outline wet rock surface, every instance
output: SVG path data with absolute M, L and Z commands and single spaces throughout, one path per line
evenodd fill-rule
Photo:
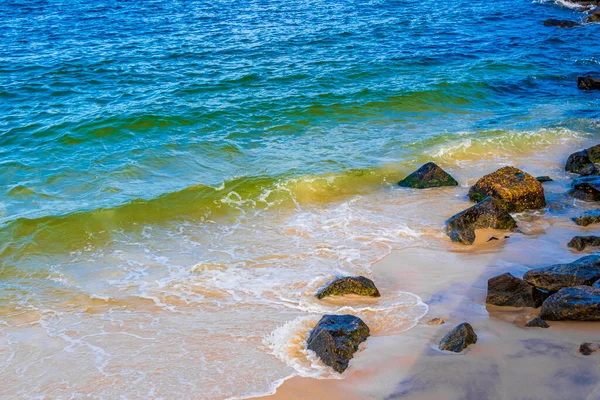
M 585 212 L 579 216 L 572 218 L 573 221 L 578 225 L 583 226 L 587 226 L 593 224 L 599 223 L 600 221 L 600 209 L 596 209 L 598 210 L 593 210 Z
M 583 90 L 600 90 L 600 79 L 595 77 L 587 76 L 578 77 L 577 86 L 578 84 L 578 89 Z M 587 18 L 587 22 L 600 22 L 600 13 L 596 13 Z
M 590 255 L 581 258 L 571 263 L 563 264 L 558 264 L 530 270 L 524 276 L 524 280 L 535 287 L 552 292 L 558 291 L 563 288 L 585 285 L 591 285 L 600 278 L 600 255 Z
M 445 324 L 445 321 L 441 318 L 434 318 L 427 322 L 428 325 L 438 325 Z
M 344 277 L 336 279 L 330 282 L 323 288 L 318 291 L 316 295 L 317 298 L 322 299 L 327 296 L 336 295 L 340 296 L 350 294 L 375 297 L 380 297 L 380 293 L 372 280 L 362 276 L 355 277 Z
M 535 308 L 540 307 L 548 295 L 521 279 L 514 277 L 511 273 L 506 273 L 492 278 L 488 280 L 488 289 L 486 303 L 501 306 L 524 307 L 531 307 Z
M 398 185 L 402 187 L 415 188 L 427 188 L 447 186 L 457 186 L 458 182 L 454 178 L 441 168 L 432 162 L 429 162 L 399 182 Z
M 562 289 L 552 295 L 543 303 L 540 314 L 540 317 L 545 320 L 557 321 L 564 320 L 591 321 L 600 321 L 600 289 L 590 286 L 576 286 Z
M 487 198 L 473 206 L 455 215 L 446 221 L 446 231 L 452 241 L 467 244 L 472 244 L 476 238 L 475 231 L 477 229 L 490 228 L 495 229 L 512 230 L 517 228 L 517 223 L 501 205 L 497 199 L 488 196 Z
M 525 324 L 525 327 L 532 327 L 547 328 L 551 327 L 547 324 L 547 322 L 542 319 L 538 317 L 530 321 Z
M 585 176 L 573 180 L 572 185 L 573 189 L 567 192 L 572 196 L 578 199 L 589 202 L 600 201 L 600 176 Z
M 570 28 L 575 27 L 580 25 L 578 22 L 566 20 L 552 19 L 548 19 L 543 22 L 544 26 L 562 28 Z
M 583 175 L 590 175 L 596 173 L 597 171 L 594 165 L 595 164 L 600 162 L 600 145 L 597 145 L 574 153 L 569 156 L 566 163 L 565 168 L 566 171 Z
M 579 348 L 579 352 L 583 355 L 587 356 L 591 355 L 599 350 L 600 350 L 600 344 L 596 343 L 585 342 L 581 344 Z
M 544 190 L 540 182 L 531 175 L 524 172 L 514 167 L 507 166 L 500 169 L 479 179 L 469 190 L 469 198 L 473 201 L 480 201 L 489 196 L 496 198 L 505 209 L 509 212 L 519 212 L 530 209 L 537 209 L 545 207 L 546 203 L 545 199 Z
M 588 247 L 600 247 L 600 236 L 574 236 L 568 244 L 568 246 L 577 250 L 582 251 Z
M 537 179 L 536 180 L 542 183 L 548 182 L 552 182 L 554 180 L 548 176 L 539 176 L 535 178 Z
M 347 369 L 349 362 L 358 348 L 359 344 L 367 339 L 370 334 L 369 328 L 360 318 L 350 315 L 324 315 L 315 327 L 311 332 L 307 341 L 307 348 L 315 352 L 324 363 L 332 368 L 336 371 L 342 373 Z
M 457 353 L 461 352 L 468 347 L 468 346 L 477 342 L 477 336 L 470 324 L 465 322 L 460 324 L 446 334 L 439 344 L 439 348 L 442 350 L 455 352 Z

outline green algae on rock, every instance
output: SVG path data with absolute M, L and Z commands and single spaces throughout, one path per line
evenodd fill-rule
M 372 280 L 362 276 L 358 276 L 356 277 L 344 277 L 336 279 L 330 282 L 316 294 L 317 298 L 322 299 L 327 296 L 336 295 L 342 296 L 348 294 L 352 294 L 375 297 L 380 297 L 380 293 Z
M 530 209 L 537 209 L 545 207 L 546 203 L 544 194 L 544 190 L 540 182 L 536 178 L 531 175 L 526 173 L 515 167 L 508 166 L 502 168 L 479 179 L 471 188 L 468 195 L 471 200 L 476 202 L 481 201 L 489 195 L 499 200 L 501 205 L 509 212 L 519 212 Z
M 465 322 L 460 324 L 446 334 L 439 344 L 439 348 L 442 350 L 460 353 L 470 345 L 476 343 L 478 338 L 471 325 Z
M 360 318 L 350 315 L 324 315 L 311 332 L 307 341 L 307 348 L 315 352 L 324 363 L 340 373 L 344 372 L 347 368 L 350 360 L 358 349 L 359 344 L 367 339 L 370 334 L 369 328 Z
M 475 230 L 486 228 L 512 230 L 517 227 L 517 223 L 512 217 L 500 204 L 498 200 L 492 197 L 487 198 L 473 206 L 455 215 L 446 221 L 446 232 L 454 242 L 459 242 L 465 244 L 473 244 L 475 237 Z
M 430 162 L 420 167 L 417 171 L 412 173 L 397 184 L 402 187 L 415 188 L 419 188 L 417 189 L 447 186 L 457 186 L 458 182 L 454 178 L 441 168 L 432 162 Z

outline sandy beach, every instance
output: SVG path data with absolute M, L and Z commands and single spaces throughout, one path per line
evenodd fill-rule
M 444 219 L 469 205 L 466 196 L 467 188 L 424 190 L 414 195 L 422 197 L 422 201 L 413 204 L 422 215 L 428 215 L 433 226 L 439 226 L 441 235 L 432 234 L 429 245 L 396 250 L 373 266 L 373 279 L 384 293 L 402 289 L 417 294 L 429 307 L 429 312 L 412 330 L 387 337 L 384 332 L 376 333 L 363 344 L 351 363 L 342 380 L 318 380 L 296 377 L 284 382 L 274 395 L 263 399 L 564 399 L 600 399 L 600 359 L 599 355 L 583 356 L 578 351 L 580 343 L 599 341 L 600 322 L 550 322 L 550 329 L 522 327 L 526 322 L 537 316 L 539 309 L 486 306 L 487 279 L 508 271 L 520 278 L 528 269 L 560 262 L 569 262 L 591 252 L 576 252 L 565 245 L 576 234 L 597 232 L 593 225 L 586 228 L 576 226 L 569 218 L 591 206 L 564 196 L 571 179 L 562 171 L 566 157 L 575 147 L 556 147 L 539 157 L 525 157 L 514 161 L 516 165 L 533 174 L 550 174 L 556 181 L 545 186 L 548 210 L 517 214 L 522 233 L 506 233 L 490 230 L 477 231 L 477 242 L 472 246 L 453 244 L 441 234 Z M 437 346 L 442 337 L 452 328 L 462 322 L 470 322 L 478 336 L 478 342 L 459 355 L 440 351 Z M 490 162 L 481 169 L 453 171 L 459 180 L 471 182 L 478 170 L 486 173 L 497 167 Z M 436 317 L 446 320 L 444 325 L 428 325 L 427 321 Z M 493 236 L 501 239 L 487 242 Z

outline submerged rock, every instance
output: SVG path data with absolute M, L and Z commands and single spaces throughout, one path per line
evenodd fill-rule
M 363 276 L 359 276 L 355 277 L 343 277 L 330 282 L 316 294 L 316 297 L 320 299 L 332 295 L 338 295 L 355 294 L 365 296 L 380 297 L 380 294 L 373 281 Z
M 570 28 L 575 27 L 580 25 L 578 22 L 566 20 L 550 19 L 548 19 L 543 22 L 544 26 L 552 27 L 565 28 Z
M 402 187 L 417 188 L 421 189 L 424 188 L 440 187 L 445 186 L 457 186 L 458 182 L 454 178 L 433 162 L 429 162 L 399 182 L 398 185 Z
M 588 76 L 581 76 L 583 77 L 578 77 L 577 86 L 578 84 L 578 89 L 583 90 L 600 90 L 600 79 L 594 77 Z M 588 17 L 588 23 L 592 17 L 591 15 L 589 19 Z M 600 14 L 598 14 L 597 17 L 600 17 Z M 599 21 L 595 21 L 593 22 L 597 22 Z
M 593 343 L 585 342 L 581 344 L 579 348 L 579 352 L 583 355 L 587 356 L 592 354 L 600 350 L 600 344 L 596 343 Z
M 525 327 L 534 327 L 545 328 L 549 328 L 549 326 L 546 321 L 538 317 L 530 321 L 525 324 Z
M 571 219 L 578 225 L 582 226 L 586 226 L 600 222 L 600 209 L 596 209 L 598 210 L 593 210 L 585 212 L 579 216 Z
M 579 251 L 583 251 L 587 247 L 596 247 L 600 246 L 600 236 L 576 236 L 568 243 L 568 247 L 574 248 Z
M 536 180 L 542 183 L 547 182 L 551 182 L 554 180 L 548 176 L 539 176 L 535 178 L 537 179 Z
M 440 350 L 450 351 L 458 353 L 467 348 L 468 346 L 477 342 L 477 336 L 469 323 L 461 323 L 445 335 L 439 345 Z
M 546 204 L 543 186 L 533 176 L 513 167 L 507 166 L 500 169 L 481 178 L 473 185 L 469 191 L 469 198 L 473 201 L 480 201 L 484 199 L 489 195 L 499 200 L 500 204 L 509 212 L 520 212 L 529 209 L 537 209 L 545 207 Z
M 600 255 L 589 255 L 567 264 L 559 264 L 530 270 L 524 276 L 524 280 L 538 288 L 552 292 L 558 291 L 563 288 L 584 285 L 592 285 L 596 280 L 600 279 Z
M 472 244 L 475 239 L 475 230 L 485 228 L 512 230 L 517 227 L 517 223 L 510 215 L 500 204 L 498 200 L 488 196 L 487 198 L 473 206 L 455 215 L 446 221 L 446 232 L 454 242 L 459 242 L 465 244 Z
M 307 341 L 307 348 L 315 352 L 324 363 L 332 368 L 336 371 L 342 373 L 347 369 L 349 362 L 353 355 L 357 350 L 360 343 L 366 340 L 370 334 L 369 328 L 360 318 L 350 315 L 324 315 L 312 331 Z
M 524 307 L 531 307 L 536 308 L 541 306 L 543 302 L 547 297 L 547 294 L 539 290 L 521 279 L 514 277 L 511 273 L 506 273 L 492 278 L 488 280 L 488 289 L 486 303 L 501 306 Z
M 576 286 L 562 289 L 552 295 L 543 303 L 540 314 L 540 317 L 545 320 L 557 321 L 562 320 L 595 321 L 600 321 L 600 289 L 589 286 Z
M 584 177 L 580 177 L 573 180 L 572 185 L 573 189 L 567 192 L 572 196 L 580 200 L 589 202 L 600 201 L 600 176 L 586 176 Z
M 592 10 L 591 9 L 589 17 L 586 20 L 586 22 L 600 22 L 600 8 L 596 8 Z M 600 79 L 595 79 L 595 84 L 596 86 L 592 89 L 599 90 L 600 90 Z

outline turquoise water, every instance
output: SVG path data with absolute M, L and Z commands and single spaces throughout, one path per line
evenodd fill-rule
M 593 138 L 600 133 L 599 117 L 600 95 L 576 90 L 577 75 L 599 69 L 597 40 L 600 24 L 571 29 L 544 28 L 542 21 L 547 18 L 580 19 L 584 14 L 553 2 L 459 0 L 446 5 L 431 1 L 143 1 L 7 1 L 0 3 L 0 257 L 0 294 L 8 344 L 19 329 L 13 318 L 35 319 L 47 336 L 57 340 L 86 322 L 77 340 L 102 325 L 89 310 L 99 308 L 128 329 L 140 323 L 122 311 L 133 306 L 141 319 L 164 313 L 154 331 L 158 344 L 169 327 L 178 326 L 181 339 L 193 334 L 193 304 L 215 313 L 205 317 L 237 333 L 239 315 L 228 316 L 222 307 L 230 301 L 242 309 L 268 293 L 277 299 L 260 305 L 275 310 L 281 318 L 265 317 L 269 332 L 299 315 L 297 309 L 286 314 L 279 303 L 297 301 L 319 282 L 339 272 L 354 273 L 367 270 L 372 262 L 402 241 L 416 240 L 419 228 L 430 228 L 427 222 L 396 226 L 359 199 L 390 189 L 396 181 L 420 163 L 435 159 L 454 169 L 496 152 L 509 158 L 572 138 Z M 248 394 L 232 383 L 203 382 L 199 386 L 217 388 L 207 398 Z M 124 364 L 100 352 L 94 360 L 79 359 L 82 370 Z M 263 381 L 247 384 L 248 392 L 263 392 L 281 377 L 273 366 Z M 56 377 L 24 393 L 12 386 L 7 393 L 31 396 L 53 392 Z M 112 393 L 96 391 L 84 376 L 74 390 L 106 397 Z M 140 381 L 154 383 L 158 394 L 187 395 L 167 388 L 149 374 Z M 262 276 L 248 271 L 268 264 L 270 284 L 257 284 Z M 164 363 L 176 365 L 177 345 L 165 346 Z M 66 326 L 49 328 L 46 319 L 60 315 Z M 357 227 L 326 222 L 350 217 Z M 300 292 L 286 285 L 293 280 L 304 282 Z M 406 321 L 419 318 L 419 301 L 413 299 L 416 309 Z M 232 268 L 241 276 L 237 282 L 225 277 Z M 249 281 L 257 285 L 256 294 L 243 288 Z M 208 357 L 204 364 L 212 367 L 219 357 Z M 314 251 L 326 245 L 334 255 Z M 46 355 L 61 360 L 59 350 Z M 125 378 L 125 388 L 138 388 Z M 311 265 L 306 276 L 297 271 Z M 198 283 L 208 291 L 199 294 Z M 259 344 L 265 333 L 256 333 Z

